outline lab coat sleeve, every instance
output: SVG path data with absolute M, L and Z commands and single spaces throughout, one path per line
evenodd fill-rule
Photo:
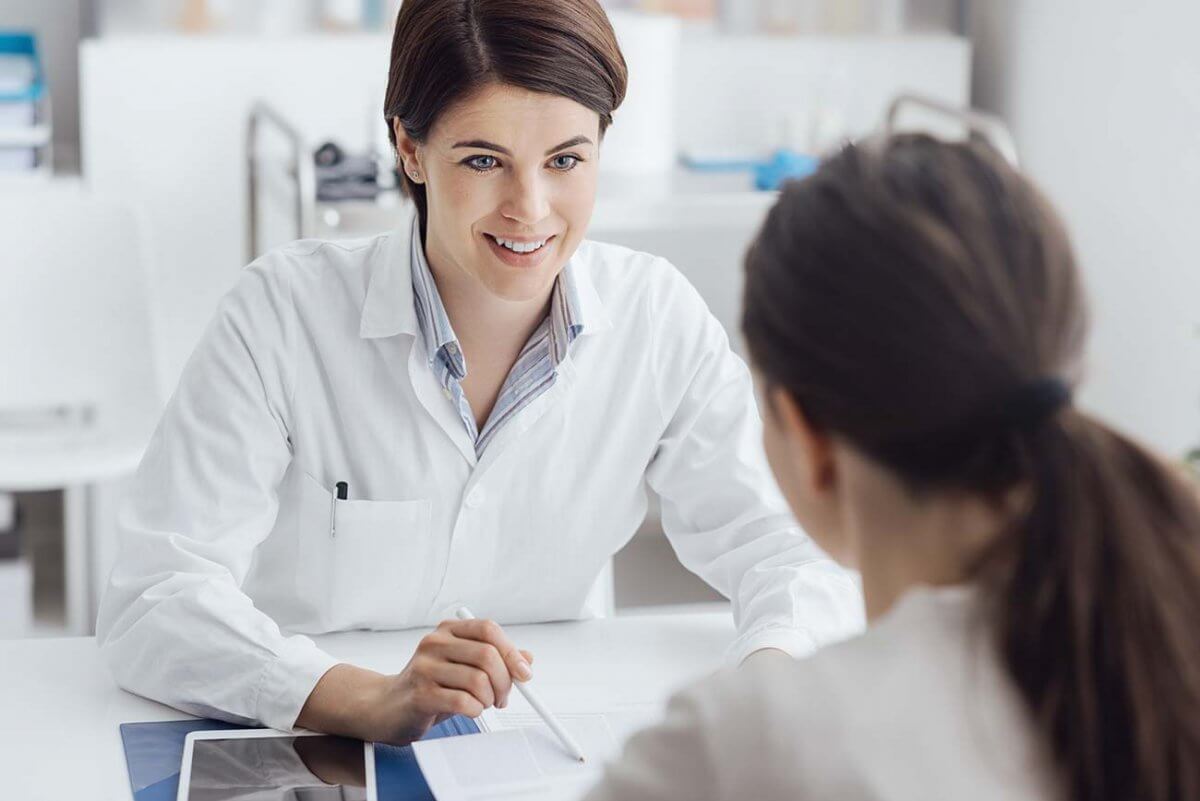
M 731 600 L 738 635 L 728 654 L 736 662 L 758 649 L 773 647 L 798 657 L 860 630 L 864 622 L 861 595 L 853 578 L 823 553 L 794 521 L 766 463 L 750 373 L 744 362 L 730 349 L 728 338 L 695 289 L 670 265 L 659 260 L 654 267 L 662 271 L 648 296 L 654 371 L 664 430 L 646 475 L 651 488 L 660 496 L 663 528 L 682 563 Z
M 271 531 L 278 508 L 277 489 L 291 459 L 288 435 L 296 334 L 285 265 L 270 266 L 256 261 L 224 299 L 188 364 L 151 440 L 119 518 L 121 550 L 100 604 L 97 637 L 104 658 L 121 687 L 193 714 L 290 730 L 311 690 L 335 661 L 304 636 L 284 636 L 271 618 L 257 609 L 241 588 L 258 545 Z

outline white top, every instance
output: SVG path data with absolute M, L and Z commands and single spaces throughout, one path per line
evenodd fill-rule
M 571 346 L 553 385 L 500 429 L 481 456 L 430 367 L 413 306 L 408 225 L 389 233 L 349 243 L 303 241 L 266 255 L 250 266 L 224 301 L 185 370 L 150 444 L 120 519 L 122 550 L 102 600 L 97 631 L 105 657 L 121 686 L 195 714 L 290 729 L 314 684 L 336 661 L 299 633 L 434 625 L 461 605 L 507 624 L 589 617 L 601 612 L 595 580 L 614 553 L 632 536 L 647 511 L 647 485 L 661 495 L 664 528 L 682 562 L 732 599 L 739 635 L 730 652 L 735 658 L 768 644 L 799 654 L 855 629 L 861 622 L 861 600 L 854 583 L 797 528 L 766 467 L 749 373 L 693 287 L 668 262 L 619 247 L 585 242 L 571 258 L 588 327 Z M 336 537 L 330 529 L 334 484 L 347 481 L 350 499 L 336 504 Z
M 754 659 L 742 670 L 722 672 L 675 696 L 663 724 L 632 737 L 621 760 L 611 767 L 586 801 L 643 801 L 741 799 L 798 801 L 802 799 L 881 800 L 969 799 L 973 801 L 1058 799 L 1025 706 L 1001 667 L 987 629 L 979 623 L 972 591 L 963 587 L 910 592 L 867 633 L 797 663 L 783 657 Z

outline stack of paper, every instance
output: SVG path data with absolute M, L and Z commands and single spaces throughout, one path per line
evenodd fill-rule
M 615 757 L 628 733 L 655 718 L 658 706 L 647 704 L 633 704 L 601 711 L 575 711 L 556 715 L 582 748 L 588 759 L 581 764 L 568 753 L 535 713 L 521 708 L 514 702 L 514 711 L 491 712 L 480 721 L 485 733 L 414 743 L 414 749 L 419 765 L 437 801 L 469 801 L 501 797 L 515 801 L 573 801 L 581 797 L 600 777 L 604 764 Z

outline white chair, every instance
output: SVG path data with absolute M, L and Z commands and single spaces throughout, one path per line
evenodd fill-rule
M 64 490 L 64 597 L 67 627 L 72 633 L 89 634 L 94 628 L 95 547 L 94 543 L 96 485 L 129 476 L 139 462 L 162 405 L 156 374 L 141 226 L 131 206 L 93 196 L 78 185 L 0 185 L 0 492 Z

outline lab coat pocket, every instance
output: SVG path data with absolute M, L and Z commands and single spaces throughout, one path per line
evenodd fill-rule
M 302 475 L 301 512 L 298 525 L 299 565 L 298 578 L 300 594 L 312 600 L 324 630 L 403 627 L 411 624 L 423 591 L 423 582 L 429 574 L 431 503 L 429 499 L 394 501 L 366 500 L 337 500 L 335 504 L 332 493 L 306 474 Z

